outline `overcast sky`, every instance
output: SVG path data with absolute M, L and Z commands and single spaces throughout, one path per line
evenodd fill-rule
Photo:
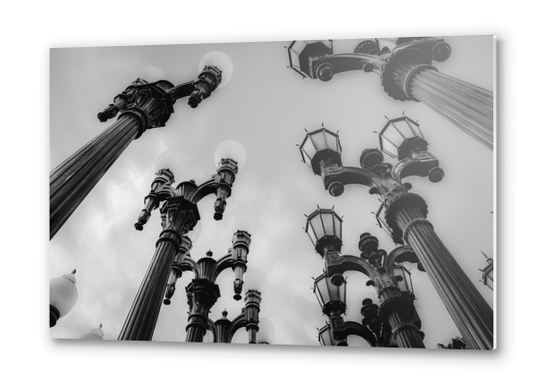
M 214 149 L 224 140 L 232 139 L 241 143 L 247 151 L 247 165 L 239 172 L 223 221 L 214 223 L 212 196 L 199 202 L 203 230 L 191 253 L 196 260 L 210 248 L 218 258 L 230 248 L 232 235 L 227 226 L 228 213 L 244 208 L 253 212 L 259 221 L 249 254 L 249 265 L 265 270 L 269 284 L 263 295 L 261 316 L 269 318 L 275 325 L 274 344 L 318 345 L 316 329 L 326 324 L 312 289 L 312 278 L 322 274 L 323 263 L 304 232 L 305 216 L 319 207 L 333 207 L 343 217 L 343 254 L 358 255 L 357 245 L 360 233 L 369 232 L 378 237 L 382 248 L 391 251 L 395 245 L 377 225 L 371 212 L 379 208 L 378 199 L 362 186 L 348 186 L 342 196 L 333 199 L 324 189 L 322 182 L 300 158 L 298 147 L 306 132 L 324 126 L 340 133 L 344 165 L 357 166 L 362 149 L 379 145 L 377 134 L 388 120 L 405 114 L 420 124 L 432 152 L 438 159 L 447 176 L 437 185 L 425 179 L 411 178 L 412 192 L 420 194 L 429 204 L 429 219 L 446 246 L 489 303 L 493 305 L 492 291 L 478 282 L 485 260 L 479 250 L 493 256 L 493 153 L 420 103 L 395 101 L 386 96 L 376 75 L 359 72 L 339 74 L 330 83 L 304 79 L 288 67 L 287 42 L 52 49 L 51 54 L 51 170 L 112 123 L 100 123 L 96 117 L 133 80 L 142 66 L 153 64 L 165 71 L 167 80 L 177 84 L 197 78 L 198 61 L 209 51 L 220 50 L 230 57 L 235 68 L 232 80 L 194 110 L 180 99 L 166 127 L 148 131 L 131 144 L 50 242 L 50 278 L 77 269 L 79 299 L 73 311 L 50 330 L 53 338 L 77 338 L 102 322 L 106 339 L 116 340 L 152 256 L 161 228 L 157 210 L 141 233 L 133 228 L 154 175 L 154 161 L 165 149 L 180 151 L 189 165 L 184 175 L 176 175 L 177 182 L 190 179 L 202 184 L 214 173 Z M 491 36 L 446 38 L 453 51 L 447 62 L 435 64 L 440 71 L 487 89 L 493 90 L 493 40 Z M 412 267 L 414 289 L 428 349 L 459 334 L 426 275 Z M 171 305 L 162 307 L 153 341 L 184 341 L 188 306 L 184 289 L 193 276 L 188 271 L 179 281 Z M 358 273 L 348 273 L 347 320 L 361 321 L 361 300 L 366 297 L 377 298 L 372 287 L 365 287 L 366 277 Z M 233 272 L 225 271 L 218 280 L 222 296 L 212 309 L 211 318 L 216 321 L 226 307 L 232 320 L 240 311 L 243 303 L 233 301 Z M 334 41 L 335 53 L 352 52 L 361 39 Z M 246 332 L 239 330 L 233 341 L 246 344 Z M 349 338 L 350 345 L 367 345 L 357 337 Z

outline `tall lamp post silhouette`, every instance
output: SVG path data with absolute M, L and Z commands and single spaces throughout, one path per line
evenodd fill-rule
M 382 200 L 385 211 L 385 219 L 396 244 L 406 243 L 415 253 L 460 332 L 471 349 L 493 349 L 493 311 L 441 241 L 427 217 L 428 208 L 423 198 L 416 194 L 410 193 L 411 184 L 402 182 L 403 177 L 412 176 L 428 177 L 433 182 L 439 182 L 445 173 L 438 166 L 438 160 L 427 151 L 427 143 L 423 138 L 418 124 L 404 116 L 389 121 L 379 134 L 382 152 L 378 149 L 364 149 L 359 160 L 362 168 L 343 166 L 341 159 L 341 147 L 338 135 L 324 128 L 312 132 L 308 132 L 300 147 L 302 160 L 310 164 L 315 174 L 322 177 L 325 189 L 333 196 L 340 196 L 343 192 L 346 184 L 359 184 L 369 187 L 369 193 L 379 195 Z M 398 160 L 395 166 L 383 162 L 383 151 Z M 331 260 L 326 259 L 326 263 L 330 264 Z
M 370 301 L 365 303 L 362 309 L 365 318 L 363 325 L 368 327 L 375 336 L 374 338 L 367 338 L 366 334 L 353 333 L 363 336 L 371 345 L 388 346 L 395 344 L 402 348 L 424 348 L 423 335 L 419 330 L 421 323 L 413 304 L 414 298 L 409 278 L 403 266 L 399 264 L 405 261 L 418 262 L 416 255 L 406 247 L 399 247 L 390 253 L 378 248 L 378 240 L 368 233 L 362 233 L 358 246 L 361 253 L 359 257 L 341 254 L 342 242 L 342 220 L 333 210 L 319 208 L 307 217 L 306 231 L 317 252 L 325 261 L 324 274 L 315 280 L 314 290 L 324 311 L 330 318 L 330 327 L 335 340 L 345 340 L 345 324 L 339 314 L 344 312 L 345 308 L 340 289 L 332 286 L 340 287 L 346 283 L 343 273 L 349 271 L 358 271 L 369 277 L 368 285 L 373 285 L 380 300 L 380 307 Z M 326 306 L 336 307 L 335 311 L 328 308 Z
M 214 91 L 226 85 L 233 74 L 232 62 L 225 54 L 215 51 L 206 55 L 200 63 L 198 79 L 175 86 L 167 80 L 163 80 L 159 70 L 149 71 L 146 79 L 138 78 L 123 92 L 115 97 L 114 103 L 98 114 L 98 120 L 104 122 L 118 115 L 117 121 L 59 165 L 50 174 L 50 240 L 54 236 L 97 183 L 133 140 L 137 139 L 148 129 L 163 127 L 174 111 L 173 106 L 178 99 L 188 97 L 188 104 L 194 109 Z
M 364 40 L 358 44 L 353 53 L 334 54 L 332 40 L 312 41 L 293 41 L 288 48 L 290 68 L 305 77 L 327 81 L 331 80 L 335 74 L 355 70 L 361 70 L 374 73 L 379 76 L 384 90 L 393 99 L 403 101 L 408 100 L 422 102 L 454 125 L 489 149 L 493 149 L 493 92 L 441 73 L 432 65 L 433 61 L 440 62 L 444 61 L 451 55 L 451 47 L 443 39 L 428 37 L 418 38 L 405 38 Z
M 246 153 L 244 149 L 239 143 L 232 141 L 226 141 L 219 145 L 215 153 L 217 159 L 217 172 L 207 181 L 198 186 L 193 180 L 182 182 L 175 188 L 171 185 L 175 182 L 174 175 L 171 169 L 175 167 L 168 164 L 169 160 L 176 164 L 176 156 L 160 156 L 157 161 L 158 170 L 155 178 L 151 185 L 151 191 L 144 201 L 145 207 L 139 216 L 135 226 L 136 230 L 142 230 L 144 225 L 148 220 L 152 211 L 160 207 L 163 229 L 157 242 L 153 257 L 119 335 L 119 340 L 151 340 L 156 324 L 175 255 L 183 251 L 183 236 L 195 227 L 200 218 L 199 211 L 197 205 L 206 195 L 216 194 L 214 220 L 221 220 L 226 206 L 226 200 L 230 195 L 237 171 L 243 166 L 246 159 Z

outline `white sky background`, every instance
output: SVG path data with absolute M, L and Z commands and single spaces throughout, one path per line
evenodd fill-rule
M 191 253 L 196 260 L 212 248 L 215 257 L 225 255 L 233 237 L 227 226 L 228 214 L 246 207 L 257 216 L 258 225 L 249 254 L 249 266 L 261 267 L 268 275 L 268 286 L 263 296 L 261 316 L 269 318 L 275 325 L 274 344 L 318 345 L 316 328 L 326 323 L 312 290 L 312 278 L 322 273 L 323 264 L 303 230 L 306 216 L 318 206 L 333 207 L 343 218 L 343 254 L 358 255 L 357 245 L 360 233 L 368 231 L 379 238 L 381 247 L 391 252 L 394 246 L 384 231 L 377 227 L 371 212 L 377 210 L 380 202 L 362 186 L 348 186 L 343 196 L 334 199 L 324 190 L 322 182 L 300 159 L 298 147 L 307 131 L 318 129 L 323 122 L 328 129 L 339 132 L 343 148 L 343 164 L 357 166 L 362 149 L 379 146 L 377 134 L 388 120 L 405 114 L 420 123 L 423 132 L 446 175 L 442 182 L 434 184 L 425 179 L 411 178 L 412 192 L 422 195 L 429 205 L 429 218 L 442 240 L 486 299 L 493 305 L 492 292 L 478 281 L 485 261 L 480 251 L 493 255 L 493 154 L 421 103 L 394 101 L 385 94 L 376 75 L 357 72 L 339 74 L 330 83 L 304 79 L 288 67 L 287 42 L 53 49 L 51 53 L 51 87 L 50 166 L 51 170 L 113 122 L 100 123 L 96 117 L 132 80 L 143 65 L 157 65 L 175 85 L 196 78 L 199 60 L 209 51 L 219 50 L 229 55 L 235 68 L 231 82 L 202 103 L 197 109 L 190 109 L 185 98 L 178 101 L 166 127 L 148 131 L 129 146 L 50 243 L 50 278 L 76 269 L 80 294 L 76 307 L 50 331 L 53 338 L 77 338 L 103 322 L 106 339 L 116 340 L 151 257 L 160 232 L 159 211 L 155 211 L 142 233 L 133 228 L 154 175 L 154 160 L 167 148 L 181 152 L 189 167 L 176 181 L 194 179 L 201 184 L 215 172 L 213 161 L 216 145 L 231 138 L 242 143 L 247 152 L 247 165 L 239 172 L 223 221 L 213 222 L 213 196 L 199 202 L 203 230 Z M 487 89 L 493 89 L 493 40 L 491 36 L 445 38 L 452 48 L 451 58 L 435 66 L 442 72 Z M 459 334 L 427 276 L 412 266 L 416 305 L 422 321 L 426 347 L 435 349 L 438 342 L 446 343 Z M 162 307 L 153 341 L 184 341 L 187 312 L 185 287 L 193 276 L 189 271 L 179 281 L 171 306 Z M 361 300 L 367 296 L 377 300 L 373 287 L 365 287 L 366 277 L 354 271 L 348 274 L 347 320 L 361 321 Z M 217 320 L 225 307 L 231 320 L 239 313 L 243 303 L 232 300 L 233 273 L 225 270 L 218 280 L 222 296 L 214 307 L 210 318 Z M 362 36 L 355 40 L 334 40 L 335 53 L 351 52 L 361 39 L 376 36 Z M 246 332 L 239 330 L 233 341 L 246 344 Z M 366 345 L 362 339 L 349 337 L 350 346 Z

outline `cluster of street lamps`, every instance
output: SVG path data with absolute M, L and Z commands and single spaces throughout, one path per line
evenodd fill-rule
M 192 180 L 181 182 L 174 188 L 175 176 L 184 170 L 184 161 L 176 152 L 167 151 L 158 157 L 155 167 L 156 173 L 148 195 L 144 198 L 144 206 L 134 226 L 140 232 L 151 216 L 152 211 L 160 209 L 162 230 L 157 241 L 154 254 L 119 335 L 119 340 L 152 340 L 162 303 L 169 306 L 178 280 L 184 271 L 192 271 L 195 276 L 186 288 L 189 308 L 186 342 L 202 342 L 207 330 L 212 330 L 215 342 L 230 342 L 233 335 L 241 326 L 247 328 L 249 343 L 270 343 L 269 332 L 264 325 L 262 335 L 258 337 L 259 332 L 261 296 L 265 287 L 265 273 L 257 268 L 250 268 L 247 276 L 256 275 L 244 282 L 243 278 L 247 268 L 249 248 L 256 223 L 249 211 L 237 211 L 230 222 L 234 232 L 232 246 L 224 257 L 214 260 L 211 251 L 197 261 L 189 257 L 193 242 L 187 234 L 196 229 L 191 237 L 195 239 L 201 230 L 198 202 L 208 195 L 215 195 L 214 220 L 222 220 L 238 170 L 246 163 L 246 153 L 242 145 L 229 139 L 218 146 L 215 155 L 217 170 L 208 181 L 198 185 Z M 245 309 L 229 326 L 225 318 L 218 320 L 216 325 L 209 318 L 210 310 L 220 296 L 220 289 L 216 282 L 218 275 L 231 267 L 234 273 L 234 300 L 240 300 L 243 287 L 245 288 Z M 57 320 L 72 309 L 77 299 L 74 273 L 51 280 L 51 326 L 55 325 Z M 95 339 L 94 335 L 100 335 L 101 329 L 92 331 L 85 339 Z
M 315 174 L 321 176 L 325 187 L 332 196 L 340 196 L 349 184 L 367 185 L 370 194 L 377 194 L 383 202 L 379 214 L 384 211 L 384 219 L 378 217 L 379 223 L 386 228 L 396 244 L 406 244 L 413 251 L 422 270 L 426 271 L 432 283 L 470 349 L 493 349 L 493 311 L 441 241 L 427 217 L 428 208 L 422 196 L 408 192 L 412 187 L 411 183 L 403 182 L 403 178 L 410 176 L 428 177 L 433 183 L 439 181 L 445 176 L 435 157 L 427 151 L 428 146 L 418 124 L 406 116 L 388 121 L 379 134 L 380 149 L 369 148 L 363 151 L 360 158 L 360 167 L 343 166 L 341 158 L 341 146 L 338 134 L 323 127 L 308 133 L 300 146 L 302 160 L 310 165 Z M 323 227 L 336 225 L 331 215 L 326 221 L 322 220 L 319 228 L 313 227 L 317 221 L 310 221 L 307 228 L 312 228 L 312 239 L 316 249 L 324 259 L 326 271 L 344 263 L 337 250 L 342 241 L 330 227 L 323 232 Z M 383 152 L 399 161 L 393 166 L 384 162 Z M 391 266 L 385 269 L 387 274 L 391 272 Z
M 406 262 L 417 262 L 417 258 L 408 247 L 402 246 L 395 249 L 389 254 L 378 247 L 378 239 L 366 232 L 360 236 L 359 244 L 360 256 L 342 255 L 342 220 L 333 209 L 323 209 L 319 208 L 307 217 L 306 231 L 314 245 L 316 252 L 326 260 L 324 273 L 314 280 L 314 291 L 321 306 L 323 313 L 329 317 L 329 323 L 319 330 L 319 340 L 322 345 L 328 346 L 333 345 L 346 346 L 348 335 L 362 336 L 372 347 L 425 348 L 423 341 L 424 333 L 420 331 L 421 322 L 413 303 L 415 298 L 409 273 L 401 263 Z M 358 271 L 370 278 L 366 285 L 374 286 L 380 302 L 380 307 L 369 299 L 363 299 L 361 311 L 363 322 L 344 321 L 342 316 L 346 310 L 346 280 L 343 274 L 348 271 Z
M 342 255 L 342 218 L 332 209 L 318 209 L 307 216 L 306 232 L 324 263 L 324 273 L 314 280 L 314 292 L 329 322 L 319 330 L 318 337 L 322 345 L 347 345 L 348 335 L 360 335 L 373 347 L 425 348 L 421 322 L 413 303 L 414 297 L 410 275 L 403 262 L 416 263 L 428 276 L 462 336 L 443 348 L 493 349 L 493 311 L 441 241 L 427 217 L 428 207 L 422 196 L 409 192 L 413 185 L 402 180 L 410 176 L 426 177 L 434 183 L 445 177 L 437 158 L 430 153 L 419 124 L 405 115 L 388 121 L 379 134 L 379 147 L 362 150 L 359 167 L 343 166 L 341 156 L 342 150 L 338 134 L 324 127 L 307 133 L 299 147 L 302 158 L 323 181 L 325 189 L 334 197 L 342 195 L 347 185 L 357 184 L 369 187 L 369 193 L 378 195 L 382 203 L 376 214 L 378 223 L 398 246 L 389 253 L 379 248 L 378 238 L 364 232 L 359 239 L 360 256 Z M 248 254 L 255 227 L 252 218 L 234 219 L 232 246 L 223 257 L 214 260 L 212 250 L 196 262 L 189 253 L 201 227 L 198 203 L 207 195 L 216 195 L 213 219 L 222 221 L 238 170 L 244 166 L 247 154 L 239 143 L 229 140 L 221 144 L 215 153 L 216 173 L 199 186 L 194 180 L 183 181 L 174 188 L 175 176 L 183 172 L 183 160 L 170 150 L 157 159 L 155 176 L 134 227 L 142 231 L 154 210 L 159 209 L 162 229 L 152 259 L 121 330 L 118 340 L 152 340 L 161 306 L 170 304 L 183 272 L 190 271 L 195 275 L 186 287 L 189 309 L 186 342 L 202 342 L 207 331 L 211 331 L 215 343 L 230 343 L 236 331 L 246 328 L 249 344 L 270 344 L 274 333 L 272 322 L 259 316 L 266 278 L 264 271 L 248 267 Z M 440 73 L 431 63 L 447 60 L 452 50 L 442 38 L 418 38 L 362 40 L 353 53 L 334 54 L 332 41 L 294 41 L 288 48 L 290 67 L 304 77 L 329 81 L 335 74 L 352 70 L 361 70 L 379 75 L 385 92 L 395 100 L 421 101 L 488 148 L 493 149 L 493 94 L 488 91 Z M 118 116 L 116 122 L 53 170 L 50 176 L 50 239 L 54 236 L 96 184 L 132 141 L 149 129 L 165 126 L 178 99 L 187 97 L 189 105 L 194 108 L 229 81 L 233 71 L 230 58 L 219 52 L 212 52 L 201 60 L 197 79 L 175 86 L 157 73 L 136 80 L 97 116 L 101 123 Z M 380 306 L 365 298 L 361 304 L 362 323 L 345 321 L 347 283 L 343 273 L 356 270 L 365 274 L 376 291 Z M 50 280 L 50 327 L 54 327 L 75 305 L 78 295 L 75 271 Z M 229 321 L 227 309 L 215 322 L 208 315 L 221 294 L 216 280 L 220 273 L 231 268 L 234 274 L 233 298 L 238 301 L 244 297 L 245 305 L 239 315 Z M 104 339 L 101 325 L 80 339 Z M 492 262 L 483 272 L 484 283 L 492 288 Z M 384 154 L 396 160 L 395 166 L 384 161 Z
M 226 85 L 234 74 L 231 60 L 224 53 L 215 51 L 204 56 L 199 64 L 200 72 L 197 79 L 175 86 L 168 81 L 157 77 L 158 72 L 148 72 L 147 79 L 138 78 L 121 93 L 114 98 L 114 102 L 102 112 L 98 113 L 98 120 L 104 122 L 118 115 L 117 121 L 55 168 L 50 174 L 50 238 L 51 240 L 102 177 L 124 151 L 132 141 L 138 138 L 148 129 L 164 127 L 174 110 L 173 106 L 178 99 L 188 97 L 188 104 L 194 109 L 216 90 Z

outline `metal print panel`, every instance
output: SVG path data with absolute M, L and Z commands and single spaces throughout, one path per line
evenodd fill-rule
M 488 350 L 495 349 L 494 222 L 494 69 L 495 45 L 493 36 L 415 37 L 211 44 L 51 49 L 50 297 L 50 333 L 55 339 L 132 340 L 249 344 Z

